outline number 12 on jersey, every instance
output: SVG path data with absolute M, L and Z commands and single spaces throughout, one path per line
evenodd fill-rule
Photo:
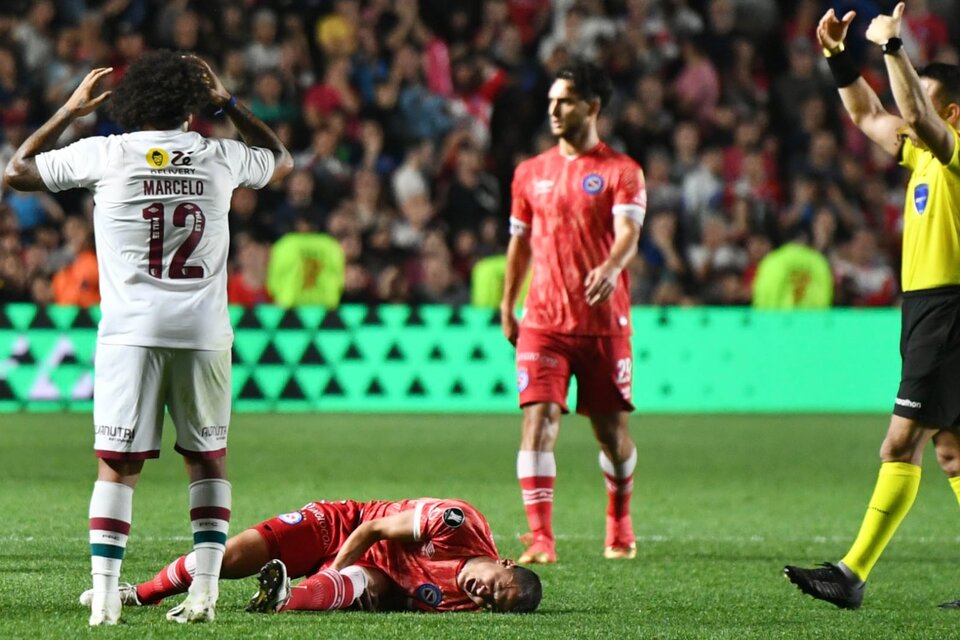
M 187 266 L 186 262 L 201 240 L 205 227 L 205 217 L 201 209 L 194 203 L 182 203 L 175 208 L 172 222 L 175 227 L 186 228 L 188 215 L 193 217 L 191 232 L 176 250 L 169 267 L 168 275 L 169 279 L 187 279 L 202 278 L 204 274 L 203 266 Z M 150 223 L 148 271 L 151 276 L 159 279 L 163 278 L 164 207 L 163 203 L 153 203 L 142 210 L 143 218 Z

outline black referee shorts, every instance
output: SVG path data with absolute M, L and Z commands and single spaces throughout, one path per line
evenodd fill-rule
M 960 286 L 946 287 L 905 293 L 903 299 L 900 350 L 902 361 L 901 379 L 893 413 L 931 426 L 944 428 L 960 425 Z

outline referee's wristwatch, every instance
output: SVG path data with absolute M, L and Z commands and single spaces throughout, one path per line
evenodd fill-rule
M 892 37 L 885 43 L 881 45 L 881 50 L 884 55 L 892 55 L 897 53 L 903 46 L 903 42 L 901 38 L 897 37 Z

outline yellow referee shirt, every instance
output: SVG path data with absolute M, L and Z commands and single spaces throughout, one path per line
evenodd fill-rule
M 960 138 L 957 131 L 951 127 L 955 141 L 953 154 L 948 165 L 941 164 L 929 150 L 917 145 L 907 137 L 903 144 L 900 164 L 912 170 L 908 185 L 904 210 L 902 272 L 902 287 L 905 292 L 960 284 Z

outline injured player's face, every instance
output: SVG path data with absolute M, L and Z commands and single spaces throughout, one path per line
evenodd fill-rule
M 513 610 L 519 598 L 519 588 L 516 582 L 513 569 L 514 563 L 509 559 L 498 560 L 482 557 L 472 559 L 466 563 L 457 578 L 457 583 L 470 599 L 482 608 L 497 612 L 509 612 Z

